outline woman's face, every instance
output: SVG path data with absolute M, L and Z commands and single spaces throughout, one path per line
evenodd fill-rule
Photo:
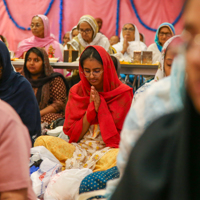
M 82 22 L 79 26 L 79 32 L 80 32 L 82 37 L 87 43 L 91 43 L 93 39 L 93 35 L 94 33 L 91 26 L 86 22 Z
M 41 57 L 40 57 L 36 54 L 32 52 L 31 52 L 28 57 L 27 59 L 26 66 L 28 71 L 30 72 L 32 76 L 40 76 L 42 74 L 43 70 L 43 62 Z
M 127 38 L 127 41 L 134 41 L 135 39 L 135 29 L 132 24 L 126 24 L 123 28 L 123 33 L 122 31 L 123 37 L 123 38 Z
M 165 75 L 168 76 L 171 74 L 171 68 L 175 55 L 175 51 L 174 53 L 173 48 L 169 47 L 168 46 L 164 61 L 164 67 Z
M 31 30 L 34 36 L 41 38 L 44 38 L 44 25 L 42 19 L 39 17 L 37 16 L 33 18 L 31 24 Z
M 66 44 L 70 41 L 70 33 L 66 33 L 63 38 L 63 43 Z
M 172 35 L 172 34 L 169 28 L 167 27 L 162 27 L 159 31 L 158 36 L 159 42 L 161 45 L 162 47 L 166 41 L 173 36 Z
M 76 37 L 79 33 L 78 30 L 79 29 L 74 29 L 72 32 L 72 38 Z
M 103 66 L 100 62 L 93 58 L 87 58 L 83 63 L 83 71 L 86 78 L 92 87 L 93 85 L 98 92 L 103 91 Z

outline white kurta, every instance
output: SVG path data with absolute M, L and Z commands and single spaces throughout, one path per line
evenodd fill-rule
M 157 43 L 154 43 L 150 45 L 147 49 L 147 51 L 152 51 L 153 53 L 153 63 L 157 63 L 155 62 L 160 61 L 161 57 L 161 53 L 158 48 L 156 44 Z

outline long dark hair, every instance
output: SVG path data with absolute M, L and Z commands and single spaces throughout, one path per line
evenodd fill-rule
M 30 53 L 34 53 L 39 57 L 42 59 L 43 65 L 42 63 L 43 67 L 42 76 L 40 77 L 45 77 L 44 69 L 45 67 L 44 62 L 44 58 L 43 54 L 40 50 L 35 47 L 31 47 L 33 48 L 30 48 L 27 52 L 25 56 L 24 69 L 25 76 L 28 76 L 28 78 L 31 78 L 31 74 L 28 70 L 26 66 L 27 60 L 28 62 L 28 58 L 30 54 Z

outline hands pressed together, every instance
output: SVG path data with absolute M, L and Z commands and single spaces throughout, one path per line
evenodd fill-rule
M 91 85 L 90 99 L 90 104 L 93 100 L 94 102 L 95 110 L 97 113 L 100 105 L 100 97 L 98 92 L 93 85 L 92 87 Z
M 126 52 L 129 45 L 128 41 L 126 36 L 124 37 L 123 48 L 121 52 L 123 54 Z

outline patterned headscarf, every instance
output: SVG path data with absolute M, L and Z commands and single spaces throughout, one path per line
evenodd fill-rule
M 79 28 L 79 26 L 82 22 L 86 22 L 90 24 L 89 25 L 92 27 L 94 34 L 93 35 L 93 39 L 94 39 L 99 30 L 99 29 L 98 25 L 96 21 L 92 16 L 88 15 L 85 15 L 81 17 L 78 23 L 77 27 Z

